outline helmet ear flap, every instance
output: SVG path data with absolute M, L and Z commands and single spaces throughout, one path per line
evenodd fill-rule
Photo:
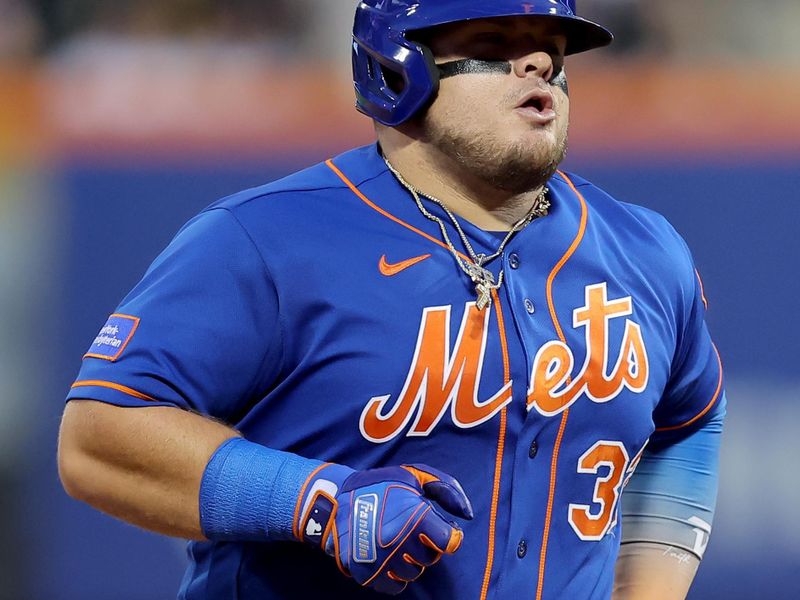
M 439 71 L 431 51 L 424 45 L 410 41 L 403 35 L 389 30 L 387 37 L 365 40 L 353 39 L 353 65 L 358 109 L 379 122 L 389 126 L 397 126 L 409 120 L 434 98 L 439 89 Z
M 430 84 L 433 89 L 430 100 L 436 99 L 435 98 L 438 93 L 440 82 L 440 70 L 436 63 L 434 55 L 428 46 L 418 42 L 414 43 L 419 47 L 421 51 L 430 76 Z
M 416 99 L 422 95 L 426 96 L 418 105 L 417 112 L 429 106 L 436 98 L 438 94 L 440 85 L 440 71 L 433 54 L 428 46 L 420 42 L 412 41 L 410 43 L 417 48 L 427 75 L 422 83 L 414 79 L 408 81 L 411 76 L 406 73 L 406 87 L 410 86 L 414 87 L 414 95 Z

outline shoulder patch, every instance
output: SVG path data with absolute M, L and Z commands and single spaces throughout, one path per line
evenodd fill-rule
M 140 318 L 119 314 L 112 314 L 83 358 L 97 358 L 112 361 L 116 361 L 132 338 L 140 322 Z

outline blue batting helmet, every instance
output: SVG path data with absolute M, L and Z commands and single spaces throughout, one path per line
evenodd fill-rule
M 353 71 L 358 110 L 387 126 L 397 126 L 410 119 L 430 101 L 438 91 L 439 74 L 429 50 L 421 44 L 411 41 L 407 33 L 445 24 L 484 18 L 531 15 L 547 17 L 560 20 L 567 38 L 566 54 L 573 54 L 608 45 L 613 39 L 612 34 L 601 26 L 576 15 L 575 0 L 530 0 L 523 2 L 516 0 L 362 0 L 356 10 L 353 38 Z M 404 79 L 404 85 L 401 91 L 394 90 L 386 81 L 385 68 Z

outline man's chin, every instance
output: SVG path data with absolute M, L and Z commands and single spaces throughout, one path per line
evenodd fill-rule
M 502 166 L 498 165 L 502 176 L 493 178 L 495 183 L 499 188 L 520 193 L 530 191 L 542 186 L 550 179 L 566 156 L 566 143 L 555 142 L 548 144 L 520 144 L 506 154 Z
M 517 153 L 529 155 L 533 160 L 542 159 L 556 158 L 563 153 L 562 149 L 566 146 L 566 142 L 550 130 L 539 130 L 527 132 L 517 136 L 517 141 L 514 145 L 517 149 Z
M 510 162 L 529 165 L 530 169 L 545 171 L 556 167 L 566 158 L 566 145 L 554 143 L 550 144 L 524 145 L 518 146 L 516 152 L 510 152 L 508 156 Z
M 535 130 L 521 131 L 519 127 L 506 128 L 503 124 L 493 129 L 471 130 L 467 128 L 440 128 L 434 121 L 427 121 L 427 141 L 442 153 L 474 175 L 484 180 L 496 188 L 516 193 L 523 193 L 537 189 L 551 177 L 566 155 L 566 135 L 561 129 L 552 126 Z

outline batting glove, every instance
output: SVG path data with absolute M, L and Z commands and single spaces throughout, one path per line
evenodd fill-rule
M 335 464 L 325 464 L 309 477 L 298 499 L 295 521 L 295 535 L 298 539 L 318 546 L 335 559 L 340 570 L 360 584 L 386 594 L 399 594 L 429 566 L 437 562 L 442 555 L 456 553 L 463 539 L 463 530 L 443 516 L 438 507 L 458 517 L 473 519 L 472 507 L 463 489 L 454 478 L 426 465 L 407 465 L 359 471 Z

